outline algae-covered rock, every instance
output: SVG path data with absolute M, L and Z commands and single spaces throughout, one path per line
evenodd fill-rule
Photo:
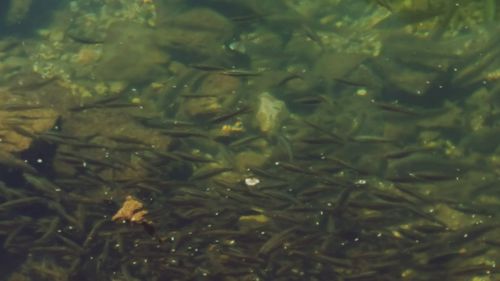
M 261 56 L 278 55 L 282 55 L 283 45 L 283 40 L 280 35 L 272 31 L 265 28 L 260 28 L 249 33 L 245 33 L 241 35 L 238 41 L 234 41 L 229 44 L 229 48 L 234 51 L 247 54 L 251 56 Z
M 25 18 L 29 11 L 32 3 L 32 0 L 11 0 L 9 4 L 9 7 L 6 16 L 5 20 L 8 25 L 18 24 L 19 23 Z
M 277 99 L 267 92 L 263 92 L 265 93 L 260 94 L 258 100 L 258 109 L 256 115 L 257 125 L 261 132 L 265 134 L 269 135 L 274 133 L 280 128 L 283 121 L 288 115 L 288 111 L 284 102 Z
M 450 103 L 445 103 L 445 109 L 439 114 L 430 115 L 423 118 L 417 122 L 417 126 L 421 128 L 428 129 L 440 129 L 444 128 L 449 129 L 458 128 L 462 127 L 464 122 L 463 118 L 464 114 L 464 110 L 456 104 Z
M 19 96 L 6 91 L 0 91 L 0 150 L 7 152 L 17 152 L 25 150 L 29 148 L 37 134 L 43 133 L 51 129 L 54 125 L 59 115 L 56 111 L 51 108 L 46 108 L 39 104 L 37 99 L 20 98 Z
M 469 133 L 461 140 L 460 146 L 468 150 L 481 153 L 490 154 L 494 152 L 499 147 L 500 139 L 500 128 L 492 128 L 486 127 Z
M 314 60 L 321 54 L 322 48 L 319 43 L 312 40 L 304 40 L 304 34 L 300 32 L 294 32 L 292 35 L 285 48 L 285 52 L 290 55 L 301 59 L 308 60 Z
M 235 94 L 241 83 L 239 79 L 233 77 L 215 74 L 206 77 L 193 97 L 183 99 L 181 105 L 181 112 L 187 116 L 192 118 L 209 117 L 221 113 L 230 108 L 230 105 L 234 103 L 236 96 Z
M 369 56 L 365 54 L 351 53 L 330 52 L 332 53 L 326 53 L 318 57 L 317 61 L 314 67 L 313 73 L 318 77 L 325 80 L 329 84 L 340 79 L 345 79 L 347 75 L 353 71 L 361 65 Z
M 423 71 L 406 67 L 398 63 L 392 58 L 383 57 L 383 59 L 379 59 L 375 61 L 377 71 L 383 74 L 390 91 L 397 91 L 399 96 L 407 95 L 412 96 L 421 96 L 429 93 L 430 90 L 440 76 L 440 72 L 427 71 Z
M 158 30 L 155 34 L 157 43 L 163 47 L 190 57 L 190 59 L 211 58 L 217 57 L 224 51 L 222 47 L 224 42 L 232 36 L 233 28 L 232 23 L 226 18 L 212 10 L 204 8 L 197 8 L 180 14 L 171 20 L 159 25 Z
M 442 156 L 444 155 L 432 155 L 424 153 L 415 153 L 408 157 L 391 161 L 387 167 L 386 174 L 388 178 L 394 178 L 418 181 L 424 181 L 429 180 L 433 181 L 444 180 L 455 180 L 469 170 L 470 166 L 468 162 L 456 159 L 449 159 Z
M 132 22 L 116 22 L 110 26 L 104 44 L 102 58 L 98 64 L 95 71 L 97 80 L 113 80 L 135 82 L 144 82 L 150 80 L 154 74 L 161 72 L 161 67 L 169 61 L 168 55 L 161 50 L 154 42 L 152 30 L 142 25 Z
M 186 101 L 183 105 L 183 110 L 186 115 L 190 117 L 197 118 L 212 116 L 222 111 L 222 106 L 218 101 L 219 99 L 215 97 L 203 97 L 199 98 L 191 98 Z
M 216 38 L 214 39 L 218 40 L 223 39 L 229 35 L 233 28 L 231 22 L 226 18 L 213 10 L 206 8 L 196 8 L 180 14 L 175 18 L 173 19 L 172 23 L 174 26 L 179 28 L 211 32 Z
M 235 166 L 237 170 L 238 171 L 243 172 L 248 170 L 249 169 L 262 167 L 269 158 L 272 155 L 269 153 L 265 153 L 248 150 L 238 153 L 235 157 Z
M 90 136 L 95 136 L 87 139 L 88 147 L 80 149 L 79 153 L 86 156 L 109 164 L 98 172 L 102 178 L 111 179 L 131 179 L 143 177 L 148 173 L 148 165 L 147 160 L 143 159 L 140 154 L 120 153 L 114 153 L 112 157 L 103 152 L 100 147 L 107 147 L 113 149 L 128 147 L 135 151 L 134 147 L 148 147 L 159 152 L 168 151 L 172 143 L 171 138 L 165 135 L 162 135 L 160 131 L 144 127 L 134 122 L 130 115 L 130 111 L 121 110 L 119 115 L 116 111 L 110 110 L 94 110 L 92 111 L 68 115 L 64 122 L 64 132 L 75 137 L 84 138 Z M 54 168 L 57 172 L 70 176 L 78 172 L 75 166 L 65 165 L 64 156 L 58 155 L 54 163 Z M 61 145 L 58 152 L 63 152 L 72 153 L 73 149 L 72 145 Z M 120 167 L 117 171 L 116 167 Z

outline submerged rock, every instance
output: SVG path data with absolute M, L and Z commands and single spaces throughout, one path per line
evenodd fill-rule
M 256 115 L 257 125 L 261 132 L 268 135 L 272 134 L 278 130 L 281 126 L 282 122 L 288 115 L 288 111 L 284 102 L 277 99 L 267 92 L 263 92 L 265 93 L 260 94 L 258 100 L 258 109 Z
M 161 50 L 154 42 L 152 30 L 140 24 L 132 22 L 116 22 L 110 26 L 104 43 L 104 47 L 102 57 L 97 66 L 95 71 L 97 79 L 104 80 L 126 81 L 134 83 L 148 81 L 156 73 L 161 72 L 161 66 L 165 64 L 169 61 L 168 55 Z
M 160 46 L 168 48 L 172 51 L 187 56 L 191 60 L 217 57 L 224 52 L 223 43 L 229 39 L 233 33 L 233 24 L 226 18 L 212 10 L 204 8 L 199 8 L 182 13 L 172 19 L 160 24 L 156 33 L 156 41 Z
M 32 0 L 11 0 L 9 4 L 9 6 L 5 20 L 8 25 L 11 25 L 20 23 L 27 15 L 30 9 L 32 2 Z
M 54 125 L 59 115 L 54 109 L 42 106 L 36 98 L 24 98 L 5 90 L 0 90 L 0 150 L 7 152 L 19 152 L 28 149 L 38 134 L 43 133 L 51 129 Z
M 193 97 L 183 99 L 181 105 L 181 113 L 191 118 L 195 118 L 212 117 L 217 114 L 220 114 L 229 108 L 235 102 L 236 96 L 235 94 L 241 83 L 239 79 L 233 77 L 216 74 L 206 76 L 201 85 L 197 90 Z

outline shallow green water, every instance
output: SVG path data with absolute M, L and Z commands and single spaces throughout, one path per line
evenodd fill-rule
M 497 1 L 361 1 L 333 0 L 311 1 L 172 1 L 106 1 L 38 2 L 10 0 L 0 3 L 0 238 L 4 251 L 0 251 L 2 280 L 498 280 L 499 251 L 499 147 L 500 63 Z

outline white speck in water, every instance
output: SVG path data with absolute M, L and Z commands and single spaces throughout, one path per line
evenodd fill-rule
M 359 185 L 364 185 L 368 182 L 364 179 L 360 179 L 354 182 L 356 183 L 354 184 Z
M 245 180 L 244 181 L 247 186 L 251 187 L 255 186 L 260 183 L 260 180 L 258 178 L 254 177 L 249 177 L 251 178 L 245 178 Z

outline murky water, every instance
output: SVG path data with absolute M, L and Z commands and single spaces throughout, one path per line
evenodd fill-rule
M 48 1 L 13 0 L 0 2 L 0 233 L 1 280 L 445 280 L 498 280 L 499 241 L 500 97 L 499 13 L 495 1 L 363 0 L 280 1 L 236 0 L 179 1 L 171 0 L 108 0 Z

